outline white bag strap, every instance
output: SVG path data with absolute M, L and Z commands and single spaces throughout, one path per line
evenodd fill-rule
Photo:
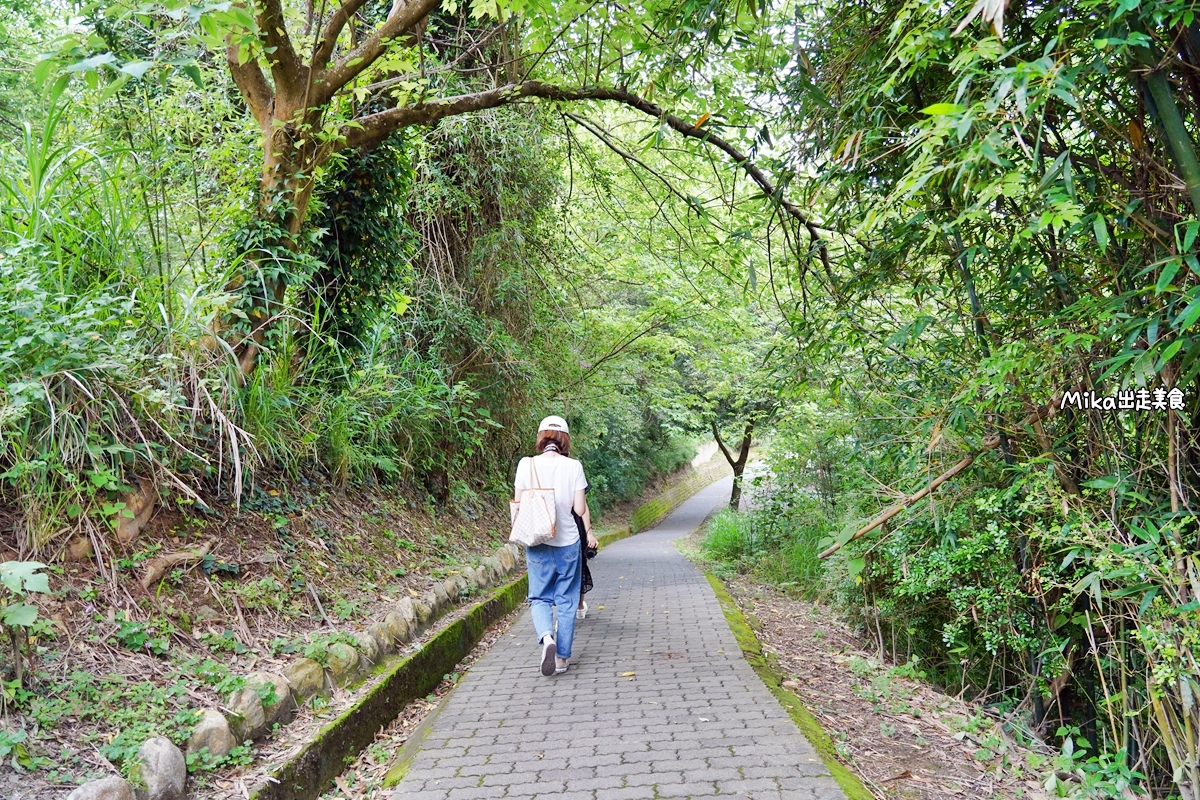
M 535 458 L 530 456 L 529 461 L 534 484 L 532 488 L 541 489 L 540 481 L 536 471 Z

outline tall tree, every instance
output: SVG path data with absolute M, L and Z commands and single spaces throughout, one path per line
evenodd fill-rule
M 372 148 L 399 129 L 531 99 L 567 102 L 596 100 L 621 104 L 659 123 L 656 141 L 669 132 L 699 142 L 729 159 L 806 232 L 821 260 L 829 259 L 818 227 L 804 210 L 781 195 L 777 181 L 751 159 L 749 150 L 723 135 L 725 125 L 735 132 L 755 115 L 734 85 L 737 70 L 710 70 L 704 62 L 721 47 L 739 53 L 756 69 L 787 62 L 787 51 L 767 34 L 756 8 L 737 2 L 698 7 L 673 0 L 646 0 L 632 5 L 508 0 L 460 5 L 454 0 L 345 0 L 333 4 L 259 0 L 198 8 L 185 0 L 169 0 L 153 7 L 122 0 L 102 4 L 105 19 L 128 18 L 153 27 L 156 12 L 197 21 L 203 43 L 220 53 L 262 135 L 262 160 L 256 221 L 240 242 L 251 255 L 238 282 L 250 335 L 239 344 L 242 370 L 250 371 L 289 286 L 304 282 L 311 270 L 302 241 L 311 200 L 325 165 L 342 150 Z M 72 69 L 116 66 L 106 54 L 79 59 L 79 49 L 66 49 Z M 670 106 L 653 102 L 652 94 L 669 99 Z

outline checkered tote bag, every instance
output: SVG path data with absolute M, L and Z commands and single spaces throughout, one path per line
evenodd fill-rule
M 542 488 L 536 472 L 534 461 L 531 457 L 529 463 L 533 486 L 522 491 L 519 502 L 510 502 L 510 511 L 512 522 L 512 529 L 509 541 L 528 547 L 532 547 L 547 542 L 556 535 L 556 516 L 555 493 L 553 488 Z

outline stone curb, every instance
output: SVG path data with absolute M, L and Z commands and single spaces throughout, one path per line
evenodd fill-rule
M 806 708 L 798 697 L 782 686 L 784 678 L 773 655 L 764 652 L 751 624 L 720 580 L 711 574 L 705 573 L 716 595 L 729 625 L 747 662 L 786 711 L 812 745 L 849 800 L 874 800 L 874 796 L 856 775 L 838 760 L 835 747 L 815 716 Z
M 224 757 L 236 744 L 266 736 L 276 724 L 290 723 L 299 704 L 316 694 L 327 694 L 333 685 L 343 686 L 378 668 L 403 645 L 416 639 L 468 594 L 501 586 L 514 573 L 523 570 L 523 549 L 508 542 L 474 567 L 433 583 L 424 594 L 396 601 L 359 629 L 342 631 L 354 637 L 354 646 L 341 642 L 330 645 L 324 666 L 308 658 L 294 658 L 280 675 L 258 671 L 246 677 L 244 687 L 229 697 L 222 713 L 210 708 L 201 709 L 201 718 L 189 739 L 187 752 L 194 753 L 204 749 L 214 758 Z M 509 598 L 516 586 L 524 586 L 524 578 L 508 584 L 494 597 L 473 607 L 466 617 L 451 624 L 426 645 L 390 669 L 386 679 L 318 735 L 319 742 L 329 730 L 392 682 L 396 674 L 410 667 L 418 669 L 430 659 L 422 655 L 446 635 L 470 642 L 464 656 L 483 633 L 467 621 L 478 612 L 486 616 L 493 614 L 497 598 Z M 88 800 L 133 794 L 133 787 L 116 775 L 83 784 L 70 793 L 67 800 Z M 179 750 L 181 757 L 166 759 L 171 765 L 171 774 L 160 779 L 182 787 L 186 778 L 186 763 Z M 437 673 L 434 683 L 390 710 L 392 718 L 408 700 L 426 693 L 462 658 L 460 654 Z M 144 757 L 138 767 L 141 774 L 154 767 Z M 373 729 L 362 747 L 369 743 L 380 726 Z M 302 757 L 316 742 L 301 750 Z M 182 774 L 177 775 L 179 763 L 184 765 Z
M 250 800 L 314 800 L 331 786 L 334 778 L 345 770 L 346 764 L 373 741 L 377 732 L 395 718 L 409 701 L 428 694 L 475 646 L 489 627 L 524 602 L 528 584 L 524 576 L 498 590 L 488 599 L 472 607 L 465 616 L 453 622 L 412 655 L 389 667 L 381 681 L 352 706 L 322 728 L 315 738 L 265 781 L 251 790 Z

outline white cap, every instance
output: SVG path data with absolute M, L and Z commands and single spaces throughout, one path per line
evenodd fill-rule
M 562 417 L 556 416 L 548 416 L 541 421 L 538 430 L 539 433 L 547 430 L 558 431 L 569 434 L 569 429 L 566 421 Z

